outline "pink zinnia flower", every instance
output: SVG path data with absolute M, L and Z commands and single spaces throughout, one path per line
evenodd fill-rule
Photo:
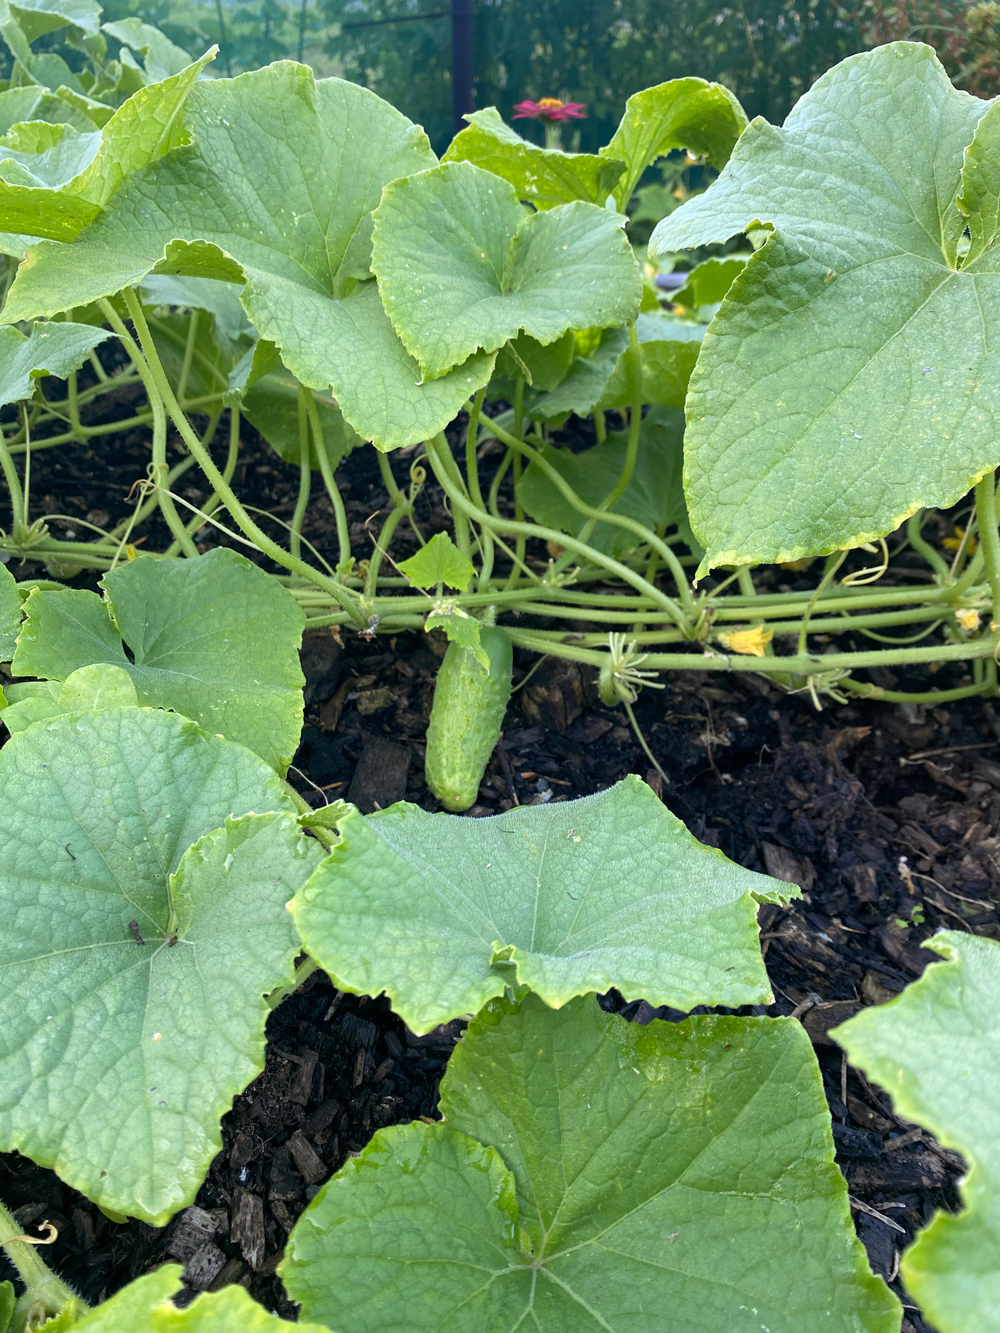
M 563 121 L 575 118 L 586 118 L 586 104 L 571 102 L 564 102 L 557 98 L 543 98 L 536 102 L 527 100 L 515 105 L 513 119 L 529 118 L 543 120 L 550 123 Z

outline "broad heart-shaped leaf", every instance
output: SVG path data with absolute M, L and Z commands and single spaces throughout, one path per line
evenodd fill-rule
M 214 56 L 215 47 L 182 72 L 162 82 L 139 91 L 117 110 L 101 131 L 100 148 L 86 166 L 50 187 L 0 180 L 0 230 L 69 242 L 98 215 L 130 173 L 155 161 L 186 140 L 181 111 L 199 73 Z M 58 309 L 67 309 L 86 301 L 72 301 Z M 5 314 L 5 322 L 16 322 Z
M 683 440 L 683 416 L 677 409 L 656 407 L 642 421 L 638 454 L 631 481 L 611 512 L 636 519 L 652 529 L 681 522 L 687 517 L 682 485 Z M 541 452 L 544 459 L 553 466 L 585 502 L 596 507 L 610 494 L 622 473 L 626 458 L 628 431 L 610 433 L 604 441 L 579 454 L 545 445 Z M 524 508 L 539 523 L 576 535 L 587 522 L 536 464 L 530 464 L 517 486 L 517 495 Z M 595 549 L 617 556 L 637 548 L 642 538 L 627 529 L 599 522 L 588 540 Z
M 616 987 L 627 997 L 688 1009 L 702 1003 L 734 1006 L 766 1000 L 770 992 L 758 945 L 755 915 L 760 901 L 785 901 L 798 894 L 795 887 L 741 868 L 715 849 L 701 846 L 640 779 L 631 775 L 609 790 L 573 802 L 521 808 L 482 821 L 428 813 L 404 802 L 377 816 L 343 820 L 342 840 L 294 900 L 291 909 L 306 949 L 344 989 L 372 995 L 385 990 L 408 1025 L 418 1033 L 478 1008 L 517 980 L 555 1007 L 582 993 Z
M 758 120 L 746 131 L 718 182 L 663 221 L 652 236 L 651 253 L 724 239 L 759 221 L 775 231 L 736 280 L 707 334 L 687 397 L 686 484 L 692 527 L 708 553 L 701 570 L 717 565 L 793 560 L 881 537 L 922 506 L 948 507 L 1000 461 L 995 419 L 1000 409 L 1000 262 L 992 249 L 964 264 L 956 257 L 966 220 L 976 230 L 980 194 L 974 186 L 964 190 L 968 219 L 955 204 L 967 147 L 971 166 L 985 145 L 972 141 L 987 105 L 952 87 L 930 47 L 899 42 L 850 58 L 823 76 L 794 108 L 781 130 Z M 984 121 L 982 134 L 992 141 L 994 121 Z
M 720 169 L 725 165 L 747 123 L 746 116 L 734 95 L 722 85 L 697 78 L 676 79 L 642 91 L 628 98 L 624 115 L 610 143 L 600 151 L 602 156 L 626 162 L 626 170 L 615 186 L 613 199 L 623 212 L 646 167 L 673 150 L 685 148 L 705 157 L 713 167 Z
M 0 327 L 0 406 L 32 398 L 35 380 L 45 375 L 63 378 L 82 365 L 91 350 L 111 336 L 110 331 L 91 326 L 66 322 L 35 324 L 27 337 L 12 327 Z
M 796 1021 L 708 1016 L 639 1027 L 602 1011 L 591 996 L 554 1013 L 530 996 L 519 1007 L 495 1002 L 474 1020 L 451 1059 L 440 1091 L 444 1125 L 415 1124 L 381 1131 L 363 1153 L 329 1181 L 297 1222 L 280 1273 L 304 1314 L 344 1333 L 406 1328 L 409 1333 L 507 1333 L 530 1329 L 538 1333 L 813 1333 L 899 1333 L 901 1311 L 894 1295 L 870 1272 L 851 1223 L 846 1186 L 836 1164 L 821 1076 L 807 1036 Z
M 109 207 L 71 246 L 43 244 L 33 248 L 12 289 L 3 316 L 10 323 L 45 310 L 53 312 L 112 294 L 156 271 L 244 283 L 242 305 L 263 338 L 280 348 L 283 362 L 302 384 L 333 396 L 358 434 L 385 449 L 420 442 L 443 428 L 492 373 L 493 356 L 480 354 L 434 383 L 428 383 L 391 328 L 370 275 L 371 211 L 389 180 L 432 166 L 436 160 L 422 131 L 370 91 L 337 79 L 315 80 L 308 67 L 282 62 L 231 80 L 202 81 L 193 88 L 183 114 L 190 143 L 129 177 Z
M 124 668 L 132 678 L 141 702 L 172 709 L 196 720 L 205 729 L 246 745 L 284 774 L 297 746 L 302 717 L 302 677 L 298 655 L 304 616 L 290 594 L 273 578 L 230 549 L 218 548 L 204 555 L 180 561 L 138 559 L 119 567 L 102 578 L 106 602 L 87 590 L 32 591 L 25 605 L 25 619 L 12 666 L 13 674 L 63 680 L 79 667 L 105 662 Z M 122 641 L 132 653 L 127 659 Z
M 940 1333 L 995 1333 L 1000 1327 L 1000 1271 L 996 1260 L 1000 1241 L 1000 1127 L 996 1117 L 1000 1094 L 1000 1032 L 996 1023 L 1000 1002 L 1000 943 L 957 931 L 940 931 L 926 944 L 949 961 L 930 967 L 893 1002 L 864 1010 L 832 1033 L 855 1065 L 888 1091 L 898 1114 L 931 1130 L 942 1143 L 961 1152 L 972 1167 L 960 1190 L 967 1209 L 959 1214 L 939 1213 L 903 1256 L 901 1269 L 906 1287 Z
M 437 534 L 413 556 L 399 564 L 400 571 L 409 578 L 413 585 L 425 589 L 443 584 L 463 592 L 467 590 L 470 581 L 475 571 L 471 561 L 457 548 L 449 535 L 443 532 Z
M 289 980 L 297 944 L 284 904 L 318 860 L 318 850 L 299 833 L 281 782 L 268 767 L 242 747 L 203 733 L 189 720 L 148 708 L 74 714 L 39 724 L 12 738 L 0 753 L 0 1132 L 3 1149 L 22 1151 L 104 1206 L 160 1225 L 192 1199 L 221 1141 L 218 1119 L 263 1065 L 265 994 Z
M 503 121 L 498 111 L 492 107 L 464 115 L 469 127 L 456 134 L 442 161 L 467 161 L 500 177 L 512 185 L 520 198 L 542 210 L 577 200 L 604 205 L 614 185 L 625 169 L 625 163 L 597 155 L 565 153 L 559 150 L 542 148 L 527 141 Z
M 133 1281 L 72 1326 L 81 1333 L 280 1333 L 281 1329 L 296 1329 L 306 1333 L 330 1333 L 318 1325 L 300 1323 L 292 1324 L 267 1311 L 255 1302 L 240 1285 L 229 1285 L 214 1293 L 203 1292 L 190 1304 L 179 1310 L 170 1299 L 181 1290 L 183 1270 L 180 1265 L 167 1264 Z
M 641 277 L 618 215 L 591 204 L 576 202 L 533 214 L 520 204 L 514 186 L 468 162 L 452 162 L 389 184 L 375 213 L 373 264 L 386 312 L 401 340 L 429 378 L 436 378 L 478 351 L 493 352 L 523 331 L 543 344 L 554 342 L 567 330 L 619 325 L 635 319 L 641 298 Z

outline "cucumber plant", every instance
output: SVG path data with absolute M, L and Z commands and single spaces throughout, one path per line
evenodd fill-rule
M 795 892 L 697 845 L 636 778 L 594 797 L 472 822 L 403 805 L 365 819 L 343 804 L 314 812 L 283 782 L 303 718 L 296 648 L 304 627 L 343 626 L 367 635 L 437 627 L 449 637 L 428 740 L 429 776 L 446 808 L 471 804 L 506 701 L 513 647 L 596 667 L 604 697 L 625 705 L 670 668 L 761 672 L 789 691 L 916 700 L 995 694 L 1000 553 L 994 485 L 996 110 L 953 90 L 927 48 L 901 42 L 843 63 L 807 93 L 782 129 L 747 121 L 729 92 L 692 78 L 630 98 L 618 133 L 596 156 L 539 149 L 481 111 L 438 161 L 421 130 L 368 91 L 285 62 L 229 80 L 209 77 L 211 52 L 170 69 L 152 37 L 127 30 L 147 63 L 129 98 L 49 87 L 29 48 L 18 54 L 17 119 L 0 135 L 0 222 L 10 281 L 0 316 L 0 457 L 13 515 L 0 554 L 43 562 L 50 579 L 0 578 L 0 660 L 11 663 L 10 738 L 0 755 L 0 1144 L 24 1152 L 112 1210 L 161 1224 L 193 1197 L 219 1144 L 219 1118 L 260 1068 L 267 1010 L 317 966 L 348 990 L 385 991 L 413 1029 L 473 1016 L 444 1085 L 444 1123 L 385 1130 L 326 1186 L 297 1225 L 282 1271 L 307 1316 L 330 1328 L 659 1329 L 668 1309 L 706 1329 L 898 1333 L 902 1311 L 853 1238 L 813 1053 L 791 1020 L 705 1016 L 639 1030 L 597 1010 L 593 993 L 610 989 L 683 1008 L 768 1002 L 755 910 Z M 131 519 L 88 540 L 57 540 L 31 506 L 31 451 L 76 446 L 124 424 L 87 424 L 80 409 L 125 384 L 142 395 L 129 427 L 149 427 L 150 465 Z M 0 1288 L 0 1327 L 262 1328 L 277 1322 L 233 1292 L 173 1308 L 174 1271 L 147 1275 L 92 1313 L 52 1276 L 0 1210 L 0 1237 L 26 1289 Z M 271 537 L 234 489 L 244 413 L 301 476 L 286 543 Z M 664 220 L 643 257 L 626 240 L 627 208 L 646 167 L 676 150 L 702 157 L 719 179 Z M 349 450 L 373 445 L 390 504 L 367 561 L 358 562 L 335 469 Z M 853 675 L 874 666 L 969 663 L 973 677 L 925 694 L 888 691 Z M 951 506 L 972 490 L 974 510 L 950 562 L 924 535 L 928 506 Z M 336 550 L 313 550 L 302 529 L 317 474 L 335 517 Z M 766 563 L 822 558 L 812 591 L 776 592 Z M 431 478 L 450 507 L 450 531 L 423 537 L 414 504 Z M 867 651 L 817 650 L 842 632 L 884 640 L 896 625 L 914 637 Z M 893 582 L 888 540 L 926 561 L 922 583 Z M 219 526 L 278 576 L 223 547 L 201 554 L 195 537 Z M 558 447 L 555 431 L 576 415 L 597 442 L 578 456 Z M 170 530 L 167 550 L 139 553 L 135 538 L 155 510 Z M 174 483 L 197 467 L 212 497 L 191 515 Z M 657 295 L 656 263 L 691 270 L 674 301 Z M 941 329 L 976 312 L 982 332 L 941 346 Z M 407 521 L 421 549 L 395 567 L 391 541 Z M 850 551 L 881 541 L 883 559 L 864 571 Z M 86 569 L 101 574 L 101 594 L 64 585 Z M 110 376 L 100 353 L 114 337 L 126 368 Z M 954 1296 L 926 1287 L 944 1326 Z M 187 452 L 169 467 L 171 424 Z M 496 468 L 481 467 L 491 438 L 502 450 Z M 224 462 L 215 438 L 228 412 Z

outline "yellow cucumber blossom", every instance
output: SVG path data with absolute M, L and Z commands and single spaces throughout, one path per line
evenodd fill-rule
M 955 618 L 960 628 L 965 632 L 972 633 L 979 629 L 980 623 L 980 615 L 979 611 L 971 607 L 963 607 L 955 611 Z
M 723 646 L 734 653 L 759 657 L 765 657 L 765 646 L 773 639 L 774 631 L 764 629 L 763 624 L 752 628 L 717 633 L 717 638 Z

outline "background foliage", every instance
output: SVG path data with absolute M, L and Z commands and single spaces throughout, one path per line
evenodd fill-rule
M 589 119 L 575 123 L 563 146 L 593 151 L 611 137 L 628 95 L 664 80 L 694 74 L 725 83 L 736 93 L 751 117 L 760 114 L 777 124 L 817 76 L 847 55 L 895 39 L 924 40 L 935 46 L 956 84 L 987 98 L 1000 91 L 1000 3 L 992 0 L 768 0 L 696 0 L 667 4 L 660 0 L 475 0 L 475 106 L 497 106 L 508 121 L 516 101 L 549 95 L 587 103 Z M 173 41 L 195 53 L 214 40 L 222 46 L 218 74 L 259 67 L 279 58 L 303 58 L 321 74 L 336 73 L 373 89 L 427 129 L 436 150 L 442 152 L 452 134 L 450 0 L 145 0 L 108 0 L 107 20 L 136 15 L 162 28 Z M 527 133 L 540 138 L 540 129 L 528 123 Z

